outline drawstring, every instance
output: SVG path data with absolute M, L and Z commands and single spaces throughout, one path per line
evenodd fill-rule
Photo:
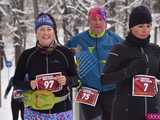
M 39 43 L 39 41 L 36 42 L 38 43 L 36 43 L 39 48 L 46 49 L 52 48 L 56 46 L 56 44 L 53 39 L 48 46 L 49 47 L 45 47 Z

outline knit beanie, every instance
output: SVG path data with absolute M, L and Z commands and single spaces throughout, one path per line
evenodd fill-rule
M 107 18 L 107 14 L 105 8 L 101 6 L 97 5 L 96 5 L 94 6 L 93 6 L 89 9 L 88 16 L 90 19 L 95 19 L 93 18 L 99 17 L 103 19 L 105 22 Z
M 129 19 L 129 28 L 131 28 L 139 24 L 143 24 L 148 23 L 150 24 L 152 21 L 151 13 L 150 12 L 148 8 L 144 6 L 139 6 L 135 8 L 134 8 L 131 13 Z
M 37 32 L 37 29 L 43 25 L 47 25 L 52 27 L 55 28 L 56 28 L 56 24 L 54 19 L 53 19 L 47 14 L 43 13 L 41 14 L 36 18 L 35 23 L 35 29 Z

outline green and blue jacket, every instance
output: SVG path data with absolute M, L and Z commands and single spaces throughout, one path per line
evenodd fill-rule
M 79 68 L 79 76 L 83 87 L 84 86 L 85 86 L 96 89 L 102 92 L 108 91 L 113 89 L 115 88 L 115 84 L 105 85 L 102 84 L 100 79 L 101 75 L 103 72 L 104 67 L 107 61 L 106 60 L 108 53 L 111 49 L 113 45 L 118 43 L 122 41 L 122 39 L 117 35 L 111 31 L 110 30 L 106 30 L 102 36 L 98 37 L 96 37 L 90 34 L 89 31 L 87 31 L 80 33 L 69 40 L 66 46 L 70 48 L 75 48 L 76 50 L 76 55 L 75 53 L 77 64 L 78 62 Z

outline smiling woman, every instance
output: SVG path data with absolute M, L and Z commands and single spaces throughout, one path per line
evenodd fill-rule
M 55 33 L 52 27 L 45 25 L 41 27 L 37 30 L 36 34 L 38 41 L 39 45 L 43 47 L 49 47 L 54 44 L 51 44 L 54 42 L 55 38 L 55 34 L 53 33 Z
M 59 119 L 68 120 L 72 120 L 72 106 L 71 102 L 69 98 L 69 88 L 78 85 L 78 78 L 75 64 L 73 54 L 70 50 L 63 46 L 59 44 L 57 34 L 57 29 L 55 21 L 53 17 L 47 13 L 42 13 L 38 15 L 35 21 L 35 30 L 37 42 L 36 46 L 32 48 L 25 50 L 21 55 L 18 62 L 13 79 L 13 83 L 14 87 L 20 89 L 24 90 L 23 94 L 25 99 L 24 100 L 25 106 L 24 113 L 24 120 L 35 120 L 39 119 L 44 120 L 55 120 Z M 23 79 L 27 76 L 27 80 Z
M 56 31 L 56 24 L 54 20 L 53 18 L 53 20 L 47 15 L 39 15 L 35 21 L 35 25 L 36 35 L 39 45 L 43 47 L 49 47 L 54 44 L 52 43 L 55 42 L 56 38 L 56 34 L 58 34 L 54 31 Z

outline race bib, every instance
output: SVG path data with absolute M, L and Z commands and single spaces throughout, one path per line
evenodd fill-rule
M 54 77 L 62 75 L 62 73 L 60 72 L 55 72 L 57 73 L 53 73 L 45 74 L 37 75 L 36 78 L 37 89 L 40 90 L 49 90 L 53 92 L 57 92 L 61 90 L 62 90 L 62 86 L 55 80 L 54 81 Z
M 154 97 L 157 93 L 158 91 L 156 79 L 154 76 L 144 75 L 137 75 L 133 77 L 132 91 L 132 95 L 135 96 L 150 97 Z
M 75 99 L 76 102 L 86 104 L 91 106 L 95 106 L 96 105 L 99 94 L 100 93 L 96 90 L 91 88 L 86 87 L 82 87 L 78 92 Z
M 23 94 L 24 91 L 19 89 L 15 89 L 17 90 L 13 90 L 12 95 L 14 99 L 20 99 L 24 97 Z

